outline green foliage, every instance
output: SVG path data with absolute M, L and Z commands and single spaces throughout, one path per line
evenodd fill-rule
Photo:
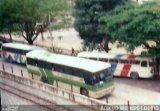
M 12 13 L 14 11 L 11 9 L 6 8 L 8 7 L 9 4 L 11 8 L 13 6 L 8 3 L 7 5 L 7 2 L 9 1 L 6 0 L 6 3 L 4 3 L 4 0 L 1 1 L 0 2 L 0 32 L 5 32 L 11 34 L 11 30 L 17 31 L 15 30 L 17 29 L 16 25 L 13 25 L 14 21 L 15 20 L 10 19 L 11 15 L 9 13 Z M 3 12 L 6 11 L 7 13 Z M 7 7 L 4 7 L 5 6 Z
M 127 48 L 128 50 L 132 50 L 136 47 L 144 44 L 145 48 L 149 49 L 149 54 L 157 56 L 160 54 L 158 50 L 159 50 L 160 46 L 160 32 L 159 34 L 160 26 L 160 2 L 148 2 L 141 5 L 133 4 L 129 4 L 129 5 L 124 7 L 118 8 L 110 13 L 110 16 L 106 16 L 101 18 L 101 20 L 104 24 L 104 29 L 107 34 L 114 40 L 117 40 L 123 43 L 127 44 Z M 155 47 L 151 47 L 148 43 L 148 41 L 153 41 L 157 44 L 156 45 Z
M 64 15 L 68 9 L 67 4 L 65 0 L 1 0 L 0 3 L 0 18 L 1 22 L 0 22 L 1 31 L 6 28 L 11 30 L 14 31 L 13 28 L 9 28 L 12 27 L 16 27 L 16 30 L 21 31 L 23 37 L 31 44 L 33 44 L 33 42 L 37 37 L 42 30 L 43 32 L 43 29 L 48 27 L 49 23 L 49 19 L 48 21 L 49 16 L 53 19 L 58 18 L 58 19 L 62 18 L 60 16 Z M 37 26 L 37 23 L 41 23 L 41 27 Z M 4 25 L 1 26 L 1 23 L 2 24 Z M 56 21 L 57 20 L 53 21 L 56 22 Z
M 75 0 L 74 12 L 75 22 L 74 24 L 75 28 L 79 33 L 81 38 L 85 40 L 86 43 L 91 42 L 95 43 L 102 42 L 102 41 L 106 35 L 101 29 L 101 23 L 99 22 L 99 18 L 105 15 L 110 11 L 116 7 L 118 5 L 122 4 L 127 0 Z

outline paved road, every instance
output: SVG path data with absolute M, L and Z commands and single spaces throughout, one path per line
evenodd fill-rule
M 150 80 L 144 79 L 136 80 L 132 80 L 128 78 L 115 78 L 115 89 L 112 94 L 108 96 L 108 100 L 109 104 L 115 105 L 116 104 L 124 104 L 126 105 L 129 100 L 130 102 L 130 104 L 150 104 L 160 105 L 160 81 Z M 21 76 L 21 70 L 23 70 L 23 75 L 24 77 L 28 77 L 27 71 L 25 67 L 23 66 L 17 65 L 13 65 L 13 73 L 19 76 Z M 5 69 L 7 72 L 11 72 L 11 64 L 7 63 L 3 63 L 5 64 Z M 105 101 L 106 101 L 106 98 L 103 98 L 100 100 Z M 2 65 L 0 63 L 0 69 L 2 69 Z M 1 63 L 3 62 L 1 61 L 0 61 Z
M 129 78 L 115 78 L 115 81 L 118 83 L 120 83 L 135 87 L 144 89 L 154 91 L 160 93 L 160 80 L 148 79 L 142 79 L 136 80 L 132 80 Z
M 47 104 L 45 107 L 45 105 L 43 106 L 36 104 L 30 101 L 16 95 L 3 90 L 1 90 L 1 99 L 2 107 L 2 111 L 52 111 L 52 110 L 47 108 Z M 49 106 L 52 108 L 56 107 L 56 106 L 52 104 L 52 105 Z M 61 107 L 60 108 L 56 108 L 56 110 L 60 109 Z M 65 111 L 67 110 L 62 110 Z
M 133 80 L 129 78 L 115 78 L 115 89 L 112 94 L 111 93 L 108 97 L 108 104 L 121 105 L 127 105 L 129 100 L 131 105 L 160 105 L 160 81 L 149 79 L 145 79 Z M 102 101 L 106 101 L 106 98 L 101 98 Z
M 127 105 L 128 100 L 129 101 L 131 105 L 160 105 L 160 94 L 159 89 L 160 85 L 158 84 L 156 84 L 158 85 L 153 87 L 152 85 L 157 83 L 153 81 L 139 80 L 135 81 L 126 79 L 128 80 L 126 80 L 121 78 L 115 80 L 115 89 L 112 94 L 108 96 L 108 104 L 115 105 Z M 100 100 L 105 101 L 106 101 L 106 98 L 103 98 Z M 118 80 L 121 79 L 123 80 Z
M 21 110 L 26 111 L 47 111 L 47 109 L 42 108 L 44 107 L 38 107 L 40 106 L 30 101 L 20 97 L 14 94 L 12 94 L 6 91 L 2 90 L 1 91 L 1 97 L 2 111 L 23 111 Z
M 1 91 L 1 104 L 4 105 L 36 105 L 30 101 L 27 100 L 19 97 L 6 91 L 2 90 Z M 15 101 L 16 99 L 16 103 Z

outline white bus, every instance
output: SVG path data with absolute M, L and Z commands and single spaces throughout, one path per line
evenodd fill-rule
M 95 98 L 99 98 L 104 96 L 112 92 L 113 88 L 114 88 L 113 77 L 111 73 L 111 66 L 110 64 L 98 61 L 88 60 L 86 59 L 69 56 L 57 54 L 55 54 L 42 50 L 37 50 L 29 52 L 26 56 L 27 60 L 27 68 L 30 78 L 37 80 L 56 86 L 56 87 L 71 91 L 82 94 L 83 95 Z
M 106 62 L 111 63 L 112 73 L 113 71 L 114 76 L 127 77 L 131 77 L 132 79 L 145 78 L 152 78 L 156 72 L 155 68 L 155 64 L 152 58 L 142 57 L 140 57 L 132 55 L 113 54 L 106 53 L 90 52 L 81 52 L 76 56 L 83 58 L 91 59 L 96 60 L 102 61 Z
M 24 44 L 18 43 L 3 43 L 1 49 L 2 57 L 4 60 L 9 62 L 11 63 L 15 62 L 14 63 L 24 64 L 25 66 L 26 62 L 26 53 L 28 53 L 30 51 L 37 49 L 43 49 L 41 48 L 36 46 Z

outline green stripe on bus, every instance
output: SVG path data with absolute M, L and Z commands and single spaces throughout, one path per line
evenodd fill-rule
M 49 81 L 49 84 L 53 85 L 53 82 L 54 80 L 69 84 L 71 84 L 79 87 L 83 87 L 89 90 L 93 91 L 102 90 L 106 88 L 111 87 L 113 84 L 113 82 L 110 82 L 103 85 L 103 87 L 97 88 L 96 88 L 93 86 L 78 82 L 79 81 L 75 81 L 70 79 L 63 78 L 56 76 L 49 70 L 43 70 L 46 72 L 48 81 Z M 27 69 L 30 71 L 35 72 L 39 72 L 31 69 Z
M 54 80 L 54 76 L 52 72 L 48 70 L 45 70 L 45 71 L 47 75 L 47 77 L 49 84 L 53 85 L 55 78 Z
M 42 75 L 42 76 L 46 77 L 46 75 L 44 71 L 42 70 L 44 69 L 39 68 L 39 70 Z

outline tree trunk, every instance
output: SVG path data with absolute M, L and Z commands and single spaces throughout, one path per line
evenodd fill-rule
M 108 54 L 108 52 L 110 49 L 109 48 L 109 44 L 108 46 L 109 42 L 107 41 L 105 41 L 104 45 L 104 49 Z
M 11 43 L 12 41 L 12 37 L 10 29 L 8 32 L 10 39 Z
M 29 38 L 28 40 L 27 38 L 28 43 L 31 45 L 33 45 L 33 40 Z
M 107 34 L 104 40 L 103 39 L 104 43 L 104 49 L 108 54 L 109 50 L 111 50 L 109 47 L 109 43 L 111 40 L 109 35 Z
M 41 38 L 43 42 L 44 40 L 44 36 L 42 31 L 41 33 Z

